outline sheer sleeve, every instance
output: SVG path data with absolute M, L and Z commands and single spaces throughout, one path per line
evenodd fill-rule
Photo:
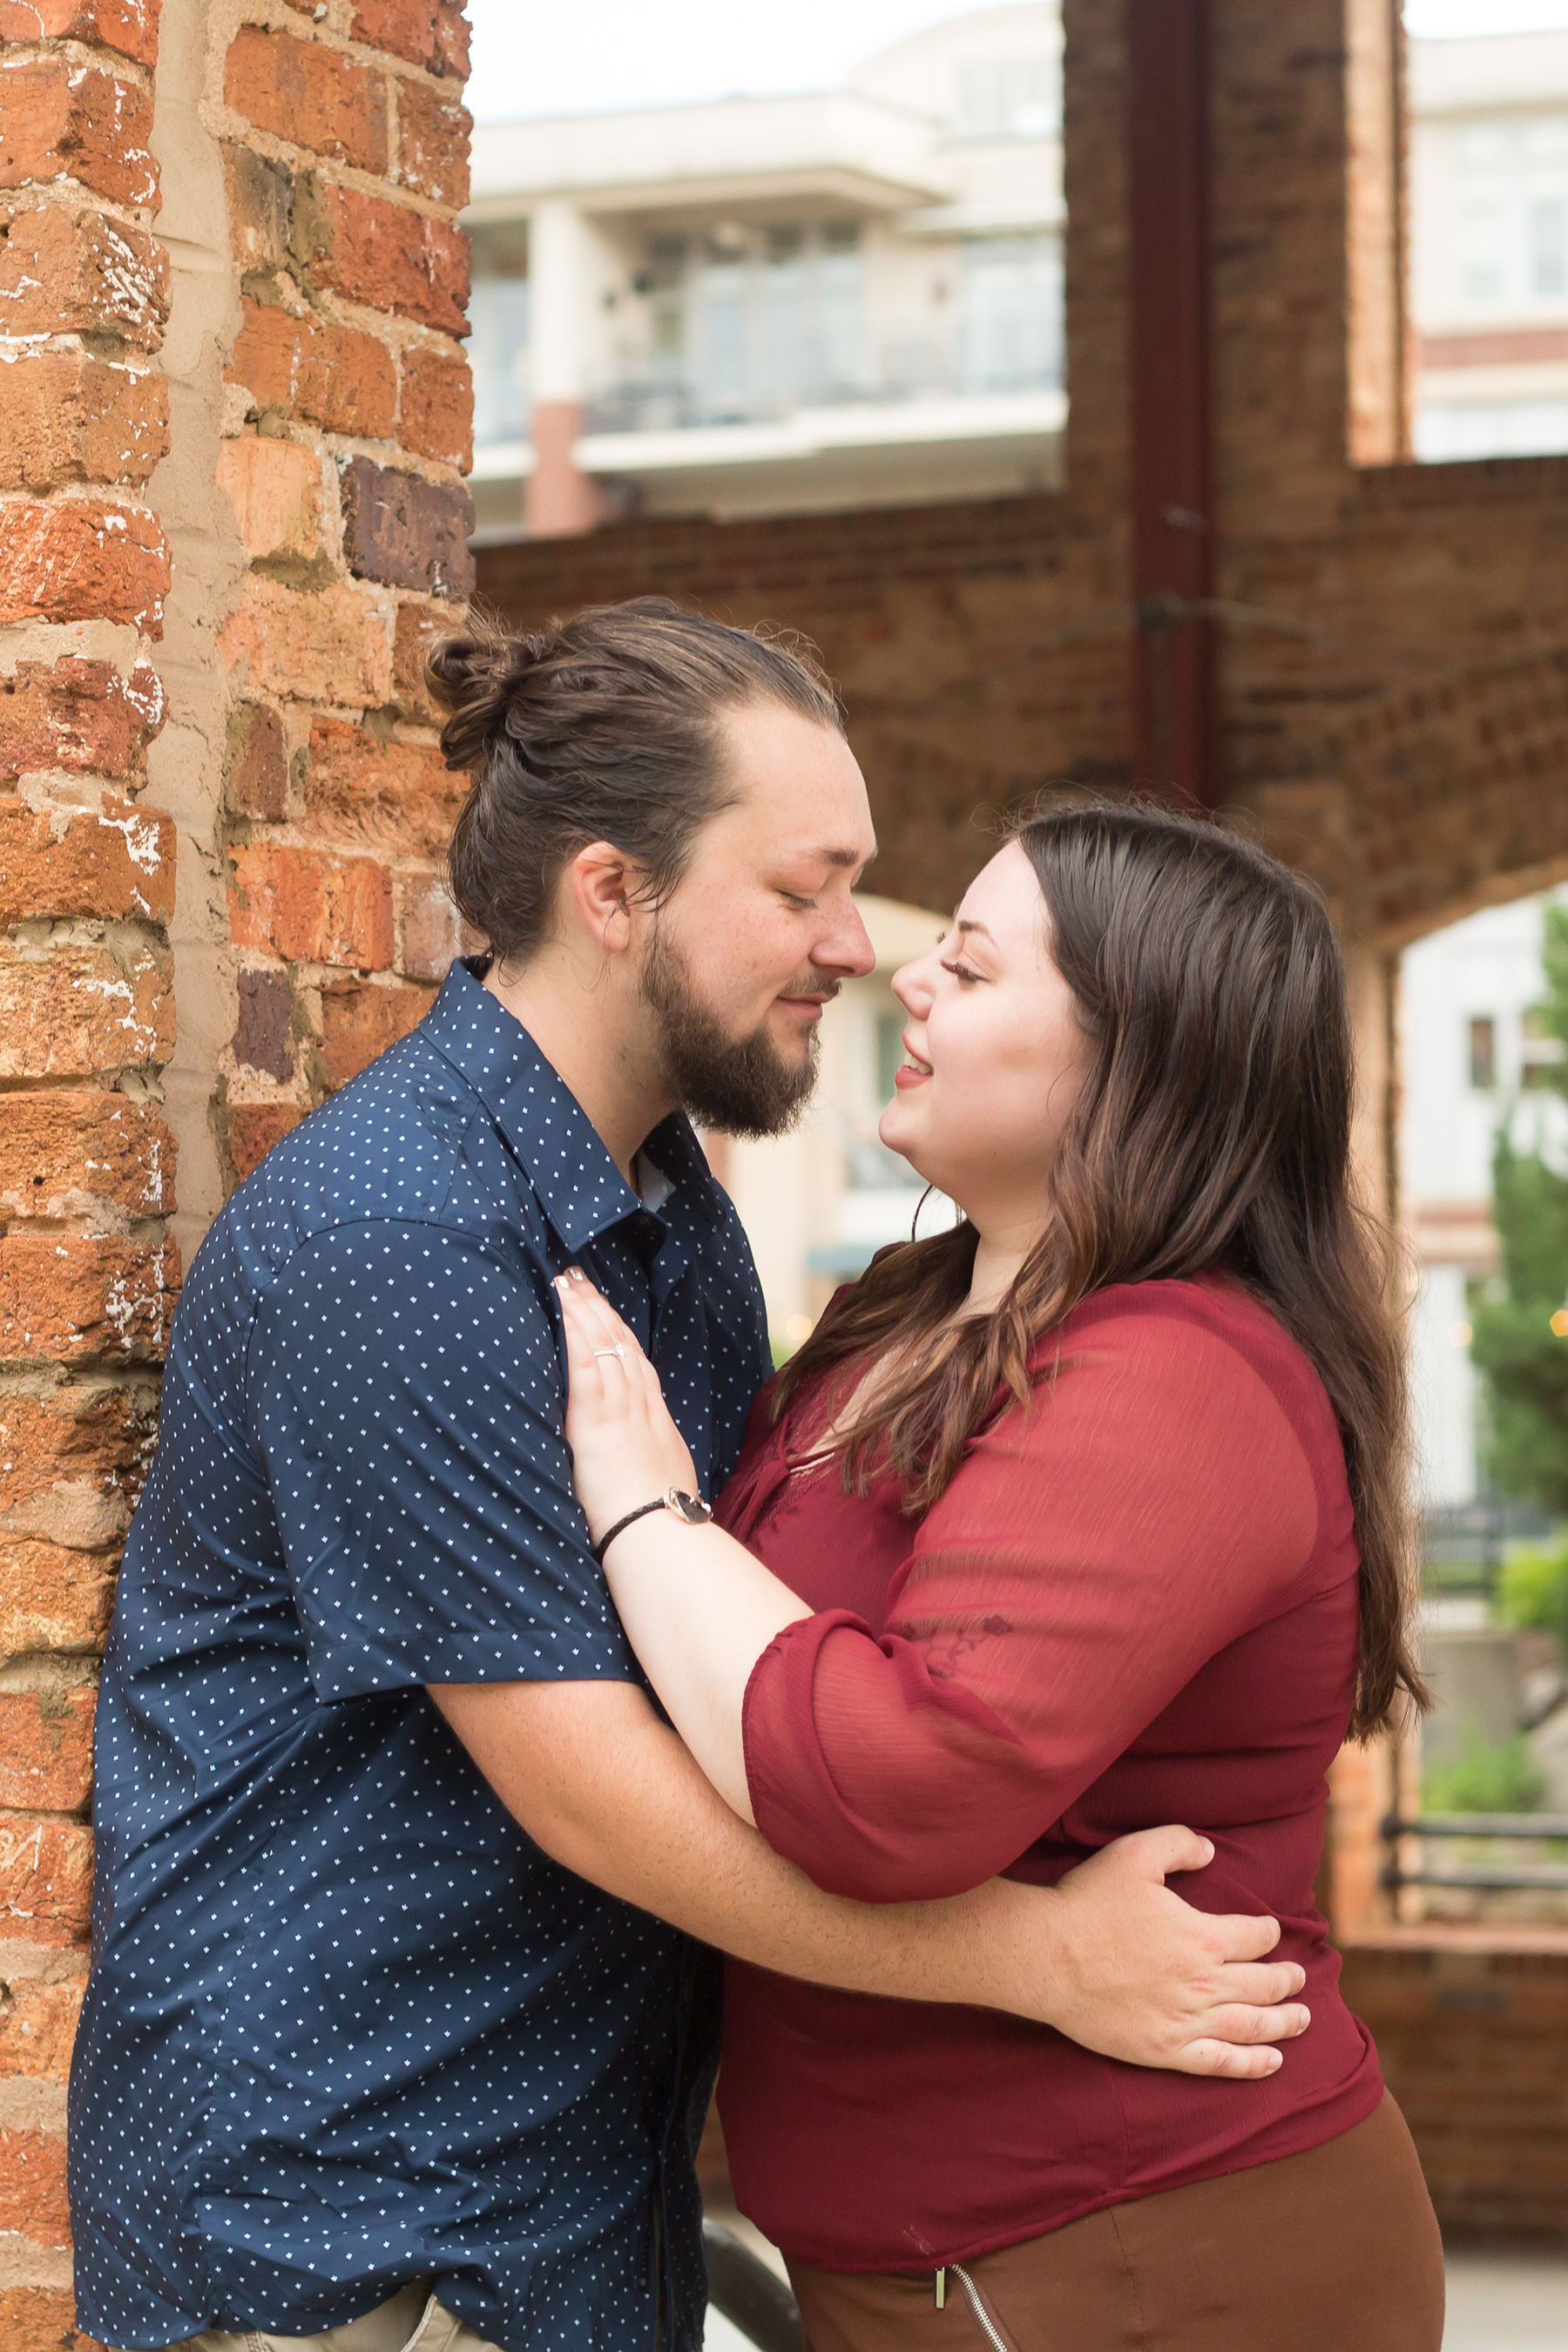
M 1323 1506 L 1310 1444 L 1338 1442 L 1325 1396 L 1305 1361 L 1271 1323 L 1276 1346 L 1240 1344 L 1204 1291 L 1173 1283 L 1104 1293 L 1068 1325 L 1061 1362 L 1025 1410 L 1009 1410 L 982 1439 L 920 1528 L 892 1583 L 882 1635 L 846 1611 L 825 1612 L 785 1628 L 755 1664 L 743 1706 L 745 1759 L 756 1820 L 768 1842 L 828 1890 L 871 1901 L 931 1898 L 968 1889 L 1016 1861 L 1227 1643 L 1306 1596 Z

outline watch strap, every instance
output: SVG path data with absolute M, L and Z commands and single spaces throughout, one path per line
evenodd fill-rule
M 711 1521 L 711 1507 L 700 1498 L 672 1486 L 624 1516 L 592 1548 L 592 1556 L 601 1568 L 609 1545 L 631 1525 L 658 1510 L 668 1509 L 688 1524 L 698 1525 Z

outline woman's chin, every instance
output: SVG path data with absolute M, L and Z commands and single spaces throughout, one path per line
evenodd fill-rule
M 905 1112 L 902 1103 L 896 1099 L 882 1113 L 879 1125 L 879 1136 L 883 1146 L 905 1160 L 915 1174 L 924 1177 L 914 1156 L 914 1138 L 910 1130 L 915 1123 Z

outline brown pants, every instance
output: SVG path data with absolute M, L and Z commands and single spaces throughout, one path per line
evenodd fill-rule
M 1308 2152 L 1104 2210 L 1055 2231 L 949 2268 L 939 2311 L 931 2271 L 917 2276 L 834 2273 L 789 2263 L 809 2352 L 1440 2352 L 1445 2314 L 1440 2235 L 1408 2130 L 1394 2100 L 1385 2095 L 1375 2113 L 1352 2130 Z

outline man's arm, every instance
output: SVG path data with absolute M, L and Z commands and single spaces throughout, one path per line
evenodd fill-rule
M 1295 1964 L 1261 1964 L 1279 1932 L 1272 1919 L 1199 1914 L 1163 1885 L 1164 1872 L 1203 1868 L 1213 1850 L 1185 1829 L 1159 1829 L 1122 1840 L 1051 1890 L 999 1879 L 960 1897 L 923 1904 L 863 1905 L 823 1893 L 730 1810 L 634 1684 L 549 1682 L 428 1685 L 432 1700 L 500 1799 L 533 1841 L 560 1864 L 614 1895 L 739 1958 L 808 1980 L 900 1998 L 997 2008 L 1036 2020 L 1104 2054 L 1142 2065 L 1245 2079 L 1274 2072 L 1282 2061 L 1275 2044 L 1305 2031 L 1309 2012 L 1291 1999 L 1305 1979 Z

